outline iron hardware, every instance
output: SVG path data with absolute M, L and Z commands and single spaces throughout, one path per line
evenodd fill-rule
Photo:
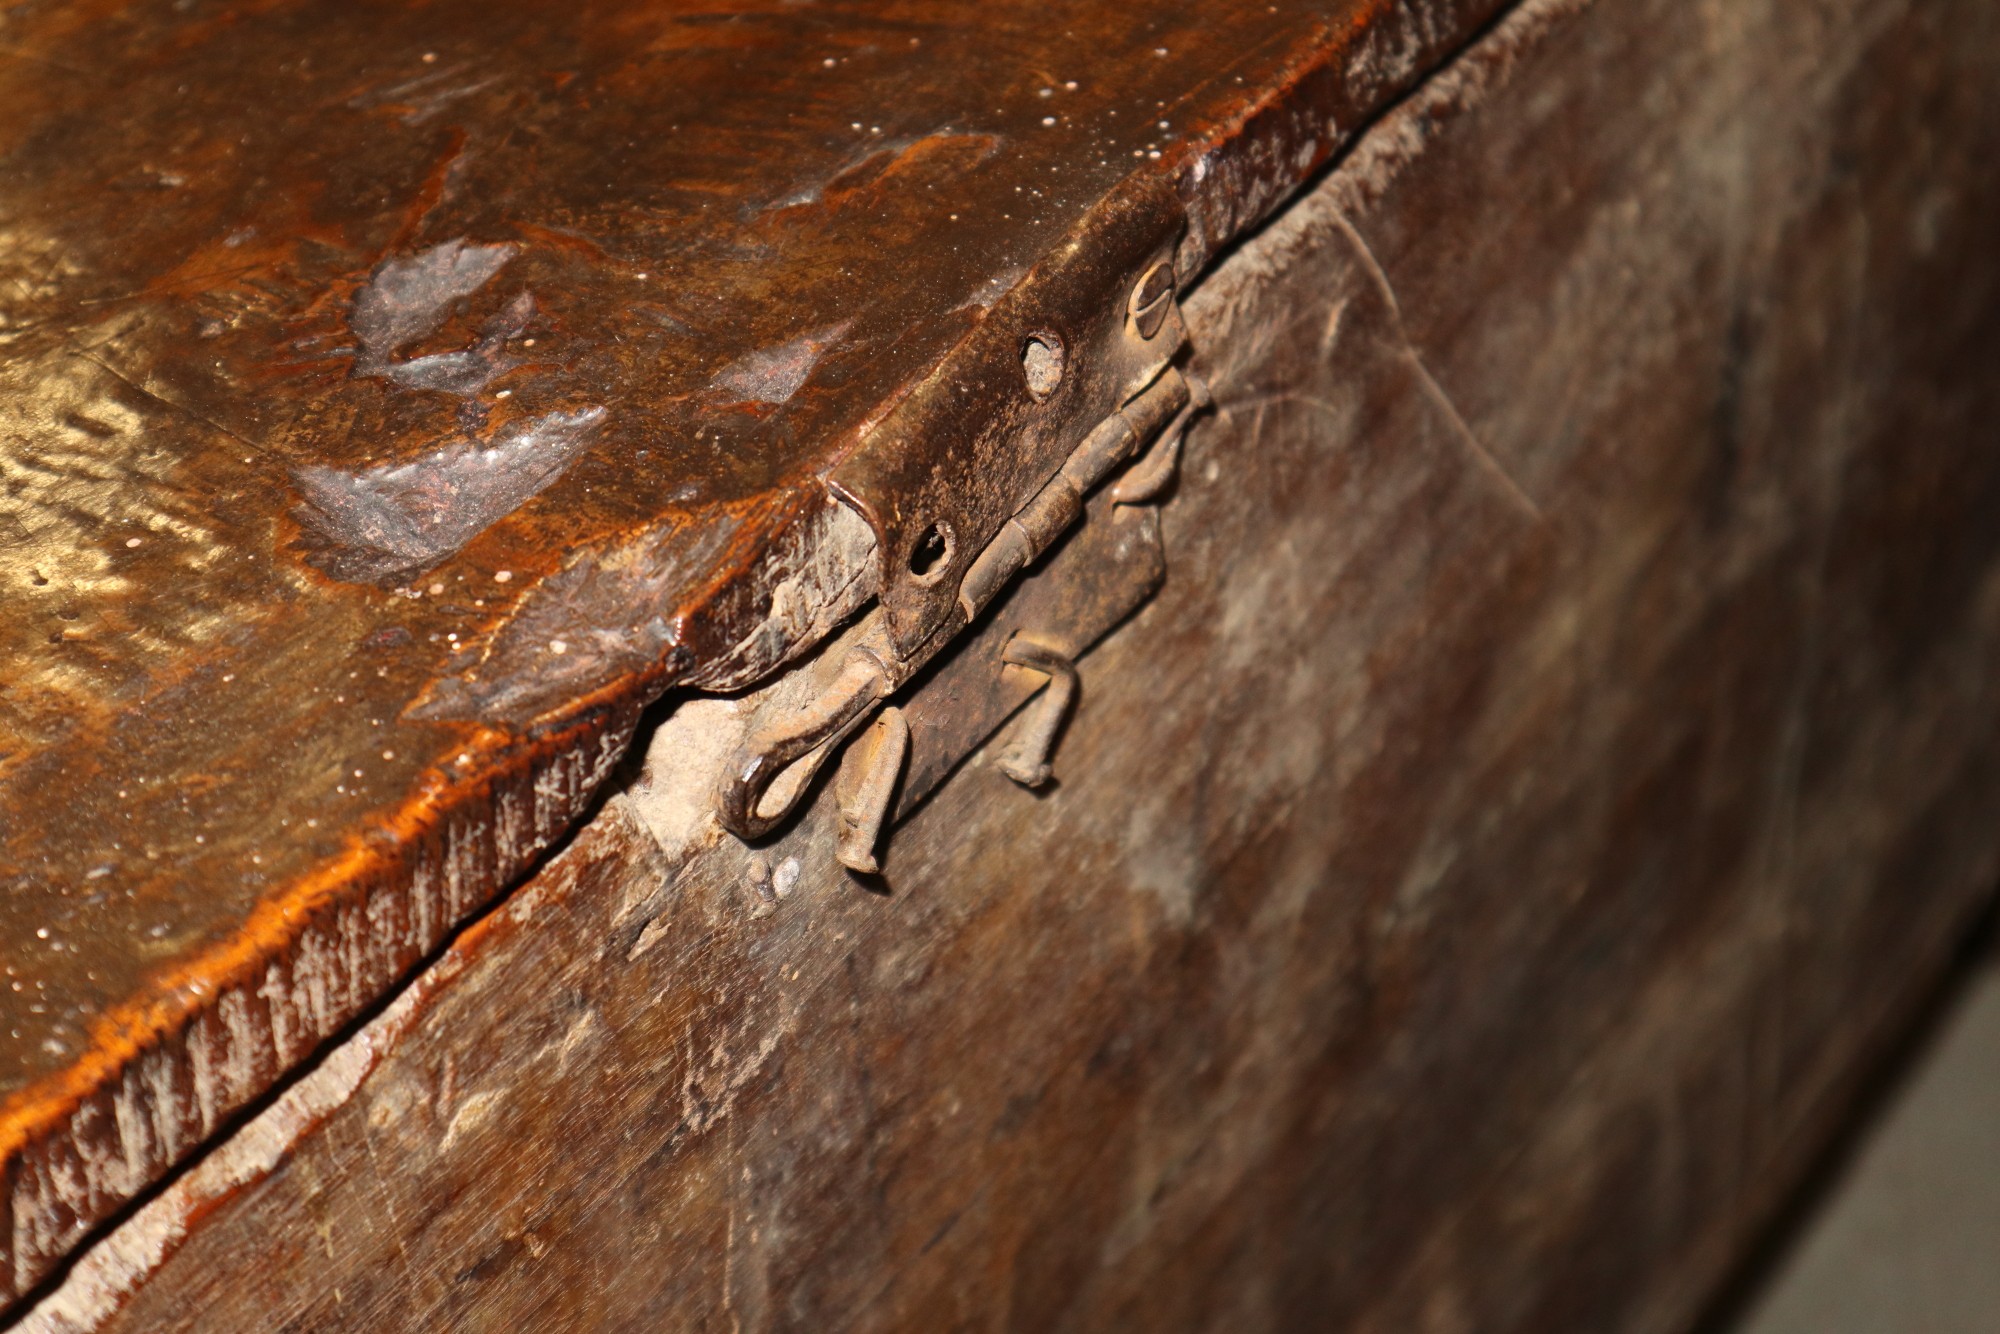
M 840 813 L 837 858 L 850 869 L 866 874 L 880 870 L 874 852 L 891 809 L 895 786 L 904 766 L 910 747 L 910 730 L 901 710 L 889 706 L 843 759 L 838 797 Z
M 766 837 L 790 816 L 823 766 L 850 739 L 835 789 L 840 812 L 837 858 L 855 872 L 874 873 L 883 830 L 930 792 L 962 755 L 1030 699 L 1029 710 L 996 763 L 1001 772 L 1029 789 L 1050 781 L 1052 747 L 1080 691 L 1074 658 L 1151 593 L 1165 569 L 1150 508 L 1172 481 L 1186 424 L 1209 402 L 1205 388 L 1169 359 L 1183 342 L 1170 265 L 1158 262 L 1130 289 L 1123 336 L 1135 345 L 1158 342 L 1165 351 L 1104 417 L 1096 422 L 966 566 L 956 588 L 955 628 L 912 644 L 897 635 L 889 606 L 878 606 L 850 639 L 837 669 L 807 705 L 761 721 L 726 767 L 716 809 L 723 827 L 747 841 Z M 997 679 L 968 690 L 955 661 L 926 678 L 901 708 L 888 703 L 968 628 L 975 642 L 1003 636 L 987 653 Z M 1013 595 L 1017 577 L 1047 556 L 1080 591 L 1025 601 Z M 986 614 L 1003 601 L 1024 623 L 1001 625 Z M 1092 495 L 1122 467 L 1126 473 L 1095 501 Z M 913 730 L 912 705 L 924 719 L 921 747 Z M 1032 341 L 1046 348 L 1051 336 L 1039 332 Z M 1069 541 L 1080 525 L 1087 542 Z
M 1052 776 L 1051 758 L 1056 737 L 1078 694 L 1079 684 L 1076 668 L 1070 657 L 1017 633 L 1002 654 L 1004 663 L 1044 675 L 1048 679 L 1008 749 L 998 759 L 997 766 L 1004 775 L 1032 791 L 1047 784 Z

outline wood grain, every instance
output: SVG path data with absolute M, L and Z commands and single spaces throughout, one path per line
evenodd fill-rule
M 880 561 L 900 522 L 893 488 L 860 526 L 826 479 L 921 387 L 1013 349 L 1040 273 L 1136 217 L 1172 235 L 1188 273 L 1281 200 L 1389 98 L 1463 43 L 1498 0 L 1298 0 L 1269 4 L 1018 7 L 935 3 L 532 3 L 36 1 L 8 9 L 0 52 L 0 730 L 0 949 L 9 988 L 0 1055 L 0 1295 L 22 1292 L 75 1242 L 351 1019 L 530 864 L 585 809 L 646 703 L 674 684 L 738 689 L 815 643 L 860 600 L 896 590 Z
M 1052 794 L 1027 796 L 977 758 L 895 836 L 884 895 L 865 893 L 833 866 L 825 803 L 756 859 L 713 829 L 702 774 L 745 715 L 738 701 L 681 697 L 654 719 L 645 764 L 562 853 L 254 1123 L 97 1245 L 24 1329 L 1134 1328 L 1580 1331 L 1680 1329 L 1812 1145 L 1871 1042 L 1891 1031 L 2000 874 L 2000 512 L 1997 231 L 2000 19 L 1980 4 L 1534 0 L 1375 128 L 1310 196 L 1225 259 L 1187 304 L 1191 342 L 1220 407 L 1191 434 L 1179 492 L 1163 514 L 1170 574 L 1157 599 L 1090 657 Z

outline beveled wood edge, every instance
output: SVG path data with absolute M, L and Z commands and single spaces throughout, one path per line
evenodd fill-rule
M 537 723 L 525 739 L 493 730 L 467 781 L 435 785 L 407 802 L 388 823 L 388 845 L 356 835 L 341 858 L 282 889 L 234 936 L 104 1016 L 92 1029 L 90 1049 L 60 1076 L 19 1090 L 0 1110 L 0 1301 L 14 1301 L 41 1284 L 92 1229 L 199 1149 L 247 1103 L 267 1092 L 526 871 L 574 823 L 622 754 L 642 709 L 670 688 L 694 679 L 713 689 L 741 688 L 757 679 L 715 680 L 713 663 L 741 638 L 715 619 L 716 610 L 765 605 L 782 572 L 750 560 L 719 576 L 678 618 L 709 629 L 700 647 L 681 647 L 651 670 L 622 676 Z M 1395 99 L 1439 69 L 1512 5 L 1493 0 L 1456 0 L 1443 23 L 1419 0 L 1374 0 L 1343 25 L 1303 35 L 1268 88 L 1249 91 L 1219 129 L 1144 163 L 1083 217 L 1067 243 L 1086 242 L 1099 218 L 1167 179 L 1187 221 L 1176 264 L 1185 283 L 1311 180 Z M 795 659 L 813 646 L 809 639 L 786 645 L 778 663 Z

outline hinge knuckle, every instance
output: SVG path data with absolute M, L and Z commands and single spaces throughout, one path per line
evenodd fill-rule
M 1015 516 L 1013 520 L 1027 536 L 1031 552 L 1030 560 L 1048 550 L 1083 514 L 1083 490 L 1060 472 L 1034 499 Z
M 960 588 L 960 608 L 964 619 L 969 623 L 992 601 L 1034 557 L 1032 540 L 1018 522 L 1010 519 L 995 539 L 973 562 Z
M 1133 453 L 1141 438 L 1121 410 L 1114 413 L 1093 429 L 1076 451 L 1066 460 L 1059 475 L 1068 479 L 1079 493 L 1086 493 Z

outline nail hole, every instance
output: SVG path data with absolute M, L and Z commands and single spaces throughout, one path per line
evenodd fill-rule
M 1064 372 L 1065 355 L 1062 341 L 1057 335 L 1047 332 L 1039 332 L 1029 336 L 1024 342 L 1022 360 L 1029 392 L 1039 402 L 1050 397 L 1061 383 Z
M 949 527 L 941 522 L 932 522 L 917 540 L 911 551 L 908 564 L 911 574 L 920 581 L 932 579 L 943 573 L 949 563 L 952 550 L 952 541 Z

